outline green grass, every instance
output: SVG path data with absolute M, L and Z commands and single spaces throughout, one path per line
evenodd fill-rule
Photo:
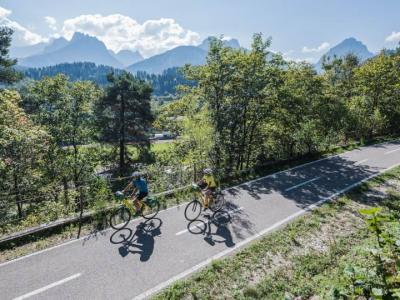
M 154 297 L 154 299 L 293 299 L 300 296 L 305 300 L 317 294 L 322 299 L 331 299 L 337 291 L 335 287 L 345 286 L 347 278 L 343 274 L 346 267 L 349 263 L 367 266 L 371 261 L 370 255 L 365 249 L 372 245 L 375 241 L 366 228 L 364 221 L 358 212 L 360 208 L 377 204 L 366 201 L 365 191 L 371 188 L 376 187 L 390 180 L 400 181 L 400 168 L 396 168 L 366 183 L 348 194 L 333 202 L 325 204 L 307 215 L 297 219 L 280 230 L 266 236 L 230 257 L 215 261 L 209 266 L 187 279 L 175 283 Z M 389 203 L 400 205 L 400 198 L 397 192 L 391 192 L 388 197 L 393 197 Z M 387 202 L 383 201 L 378 204 L 387 208 Z M 377 281 L 372 274 L 370 279 Z

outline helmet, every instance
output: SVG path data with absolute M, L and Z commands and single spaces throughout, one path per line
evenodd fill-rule
M 117 191 L 115 194 L 115 195 L 118 199 L 122 199 L 124 197 L 124 193 L 121 191 Z
M 209 168 L 207 168 L 203 170 L 203 173 L 206 174 L 212 174 L 212 170 Z
M 131 176 L 131 177 L 135 178 L 140 177 L 141 173 L 137 171 L 136 171 L 132 173 Z

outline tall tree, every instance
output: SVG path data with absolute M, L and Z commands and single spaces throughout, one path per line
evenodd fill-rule
M 400 56 L 396 55 L 388 55 L 382 53 L 370 60 L 358 68 L 355 75 L 356 77 L 357 89 L 360 97 L 358 99 L 358 106 L 363 108 L 365 117 L 362 125 L 368 124 L 369 128 L 367 137 L 370 138 L 377 134 L 400 133 L 400 83 Z
M 7 200 L 14 199 L 17 207 L 18 215 L 21 219 L 22 215 L 23 200 L 27 200 L 26 197 L 31 198 L 37 196 L 40 189 L 44 174 L 43 170 L 45 157 L 45 154 L 49 146 L 50 138 L 43 128 L 33 123 L 19 106 L 21 100 L 18 92 L 3 89 L 0 93 L 0 190 L 2 195 L 8 194 Z M 0 203 L 6 206 L 10 203 L 3 203 L 0 199 Z
M 7 27 L 0 27 L 0 83 L 12 83 L 17 81 L 21 79 L 22 75 L 14 70 L 13 66 L 16 65 L 17 61 L 16 59 L 9 59 L 9 48 L 11 44 L 12 38 L 13 30 Z
M 48 77 L 34 83 L 30 90 L 27 98 L 24 103 L 26 109 L 35 121 L 45 127 L 52 137 L 55 147 L 52 147 L 53 152 L 48 154 L 54 157 L 53 163 L 48 165 L 48 174 L 55 179 L 59 179 L 63 182 L 65 189 L 68 187 L 68 182 L 71 181 L 76 189 L 81 187 L 86 179 L 92 174 L 96 165 L 94 161 L 95 157 L 95 153 L 89 151 L 90 145 L 94 140 L 95 134 L 94 118 L 92 113 L 93 107 L 100 95 L 100 91 L 90 82 L 70 82 L 66 76 L 62 75 L 58 75 L 52 78 Z
M 132 142 L 137 148 L 140 156 L 147 153 L 150 145 L 148 132 L 154 119 L 150 104 L 152 89 L 149 84 L 137 79 L 130 73 L 125 72 L 120 75 L 116 76 L 112 74 L 109 75 L 110 84 L 105 91 L 105 96 L 97 103 L 97 115 L 102 135 L 101 136 L 102 140 L 118 145 L 119 153 L 119 172 L 121 175 L 126 171 L 128 154 L 126 146 L 128 142 Z

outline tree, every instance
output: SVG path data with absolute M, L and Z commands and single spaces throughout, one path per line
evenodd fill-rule
M 0 91 L 0 191 L 9 195 L 8 197 L 15 200 L 18 211 L 19 218 L 22 218 L 22 206 L 26 196 L 33 198 L 37 196 L 43 181 L 44 177 L 43 167 L 45 163 L 45 155 L 50 143 L 50 138 L 43 128 L 33 123 L 19 106 L 21 99 L 17 92 L 6 90 Z
M 25 100 L 24 105 L 35 121 L 45 127 L 52 137 L 54 145 L 48 155 L 54 158 L 47 168 L 49 177 L 61 180 L 66 191 L 67 189 L 69 180 L 73 182 L 75 188 L 79 189 L 84 183 L 93 173 L 96 166 L 96 154 L 90 148 L 90 144 L 94 141 L 95 133 L 94 118 L 92 113 L 93 107 L 100 95 L 100 91 L 90 82 L 70 82 L 66 76 L 62 75 L 58 75 L 52 78 L 47 77 L 34 83 L 30 89 L 28 96 Z M 81 202 L 77 197 L 76 202 Z
M 341 132 L 343 133 L 345 142 L 349 138 L 358 136 L 357 128 L 354 127 L 355 121 L 349 111 L 349 108 L 353 97 L 357 96 L 355 72 L 360 65 L 360 60 L 355 54 L 348 54 L 346 56 L 327 61 L 327 60 L 323 63 L 324 73 L 323 75 L 325 84 L 324 91 L 327 103 L 325 119 L 328 123 L 324 126 L 330 126 L 336 133 L 335 135 L 339 137 Z
M 359 104 L 364 108 L 366 117 L 365 121 L 369 123 L 368 137 L 370 138 L 376 134 L 400 133 L 400 127 L 399 123 L 400 117 L 400 99 L 399 95 L 400 91 L 400 56 L 394 55 L 393 56 L 382 53 L 368 61 L 357 69 L 355 76 L 356 76 L 357 89 L 359 94 L 362 98 Z
M 15 71 L 12 67 L 17 64 L 17 60 L 9 58 L 9 48 L 11 44 L 13 30 L 7 27 L 0 27 L 0 83 L 7 83 L 7 84 L 15 82 L 21 79 L 21 74 Z
M 119 172 L 121 175 L 126 171 L 128 154 L 126 146 L 128 142 L 132 142 L 138 149 L 139 155 L 144 156 L 148 151 L 150 146 L 148 132 L 154 119 L 151 109 L 150 102 L 152 90 L 151 86 L 143 81 L 138 80 L 131 73 L 125 72 L 115 77 L 112 73 L 109 77 L 110 84 L 105 91 L 105 96 L 101 98 L 97 105 L 97 109 L 98 123 L 101 129 L 101 140 L 118 145 L 119 151 Z

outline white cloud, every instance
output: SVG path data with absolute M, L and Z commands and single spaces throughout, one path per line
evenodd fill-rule
M 50 16 L 46 16 L 45 19 L 45 21 L 51 30 L 56 31 L 57 29 L 57 22 L 55 18 Z
M 325 42 L 324 42 L 316 48 L 309 48 L 306 46 L 303 47 L 302 50 L 303 53 L 318 53 L 328 49 L 330 45 L 329 43 Z
M 31 31 L 17 22 L 13 21 L 9 17 L 13 12 L 0 6 L 0 26 L 5 26 L 9 27 L 14 30 L 13 41 L 13 45 L 19 46 L 30 45 L 36 44 L 41 42 L 49 40 L 38 34 Z
M 135 20 L 127 16 L 119 14 L 114 14 L 105 16 L 98 14 L 92 15 L 82 15 L 64 21 L 60 34 L 69 40 L 73 36 L 74 32 L 82 32 L 96 37 L 100 40 L 104 42 L 107 47 L 113 51 L 117 51 L 125 49 L 138 50 L 146 57 L 154 55 L 173 48 L 180 45 L 193 45 L 198 43 L 200 38 L 199 34 L 190 30 L 185 29 L 177 23 L 174 19 L 168 18 L 163 18 L 156 20 L 148 20 L 141 24 Z
M 386 37 L 385 41 L 388 42 L 399 42 L 400 40 L 400 32 L 393 32 L 388 36 Z
M 288 50 L 288 51 L 281 53 L 282 57 L 287 61 L 290 61 L 298 63 L 305 62 L 310 63 L 314 63 L 318 60 L 316 58 L 310 57 L 303 57 L 305 58 L 296 57 L 292 56 L 297 52 L 293 50 Z M 272 52 L 276 53 L 280 53 L 278 52 L 276 52 L 272 51 Z
M 8 17 L 11 13 L 11 11 L 2 7 L 0 7 L 0 19 L 2 19 Z

